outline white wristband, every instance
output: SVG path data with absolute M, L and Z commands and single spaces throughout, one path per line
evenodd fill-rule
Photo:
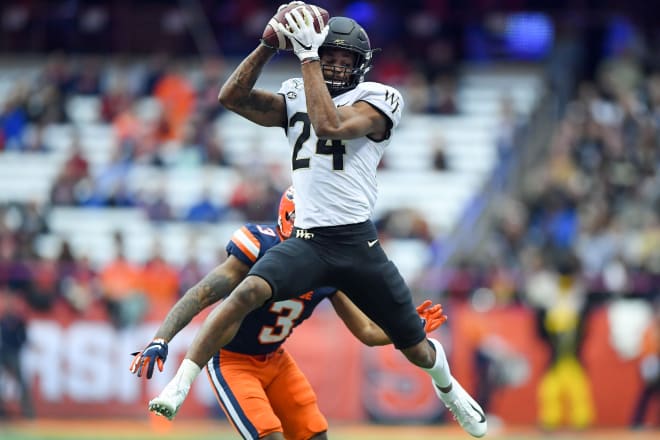
M 318 48 L 314 48 L 316 49 L 306 50 L 302 50 L 295 52 L 295 53 L 301 62 L 302 61 L 308 58 L 319 58 L 318 52 Z

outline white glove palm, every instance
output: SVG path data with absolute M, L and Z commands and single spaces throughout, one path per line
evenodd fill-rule
M 278 22 L 278 28 L 284 35 L 290 39 L 295 53 L 301 61 L 311 58 L 318 58 L 318 50 L 325 40 L 329 29 L 327 25 L 320 32 L 316 32 L 312 15 L 306 8 L 297 8 L 284 15 L 290 30 Z

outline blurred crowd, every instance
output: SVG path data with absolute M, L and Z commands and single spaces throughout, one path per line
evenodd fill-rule
M 57 52 L 50 55 L 39 71 L 16 80 L 0 111 L 0 152 L 46 154 L 55 151 L 47 134 L 50 127 L 66 123 L 76 128 L 78 123 L 68 104 L 73 97 L 94 97 L 101 101 L 97 123 L 111 125 L 114 141 L 107 162 L 93 163 L 88 156 L 90 149 L 75 130 L 45 203 L 16 201 L 0 204 L 0 288 L 20 293 L 34 310 L 47 311 L 60 299 L 81 314 L 98 301 L 104 303 L 114 323 L 123 326 L 136 322 L 152 303 L 170 304 L 209 268 L 192 261 L 179 268 L 165 260 L 156 245 L 151 259 L 142 265 L 124 259 L 123 237 L 116 235 L 116 260 L 104 267 L 97 267 L 84 255 L 77 255 L 65 239 L 58 254 L 53 259 L 39 254 L 36 249 L 39 236 L 50 233 L 48 221 L 50 209 L 56 207 L 134 207 L 143 210 L 149 220 L 156 222 L 178 221 L 208 224 L 224 221 L 270 222 L 275 221 L 279 196 L 289 180 L 287 171 L 276 166 L 245 170 L 224 153 L 222 136 L 216 124 L 223 111 L 217 101 L 218 85 L 225 79 L 227 60 L 221 57 L 207 58 L 193 65 L 160 53 L 145 61 L 120 57 L 108 60 L 95 56 L 75 56 Z M 224 200 L 206 191 L 183 210 L 174 210 L 163 186 L 144 188 L 131 186 L 127 177 L 139 165 L 165 170 L 213 168 L 238 169 L 241 177 Z M 381 233 L 392 238 L 416 238 L 430 242 L 433 238 L 424 215 L 410 208 L 387 212 L 377 223 Z M 417 82 L 415 73 L 406 72 L 401 81 L 412 78 L 413 89 L 404 86 L 403 91 L 409 99 L 411 112 L 426 112 L 429 104 L 422 101 L 433 95 Z M 434 169 L 441 171 L 448 169 L 442 139 L 438 139 L 434 155 Z M 133 306 L 126 310 L 113 304 L 118 297 L 131 297 Z M 456 104 L 447 107 L 448 114 L 457 111 Z M 155 286 L 149 279 L 161 281 Z M 386 68 L 382 75 L 391 75 Z M 154 269 L 158 274 L 149 276 Z
M 97 123 L 111 125 L 117 141 L 107 162 L 97 169 L 92 168 L 80 135 L 74 132 L 66 160 L 59 171 L 50 195 L 50 203 L 59 206 L 143 206 L 152 220 L 219 220 L 237 210 L 254 220 L 267 220 L 273 211 L 270 202 L 286 180 L 284 170 L 271 167 L 260 173 L 249 172 L 249 182 L 238 184 L 228 205 L 219 205 L 207 199 L 199 200 L 200 206 L 191 206 L 188 212 L 174 213 L 159 188 L 141 192 L 129 187 L 126 179 L 134 165 L 145 165 L 168 169 L 192 169 L 204 166 L 230 167 L 236 169 L 243 167 L 227 156 L 216 122 L 223 110 L 217 103 L 218 86 L 225 78 L 227 60 L 217 57 L 204 59 L 201 64 L 190 65 L 162 54 L 155 55 L 147 62 L 123 59 L 106 62 L 95 56 L 77 57 L 56 53 L 49 56 L 44 68 L 32 79 L 25 77 L 12 86 L 0 112 L 0 151 L 37 153 L 54 151 L 47 136 L 48 128 L 54 124 L 76 123 L 69 103 L 72 98 L 99 97 L 100 106 Z M 434 113 L 431 86 L 417 82 L 417 73 L 410 73 L 402 89 L 404 93 L 411 113 Z M 442 145 L 437 145 L 435 169 L 446 169 L 446 161 Z M 443 94 L 445 102 L 452 101 L 442 113 L 458 113 L 453 92 Z M 253 212 L 255 206 L 264 207 L 258 212 Z M 259 203 L 246 203 L 255 199 Z
M 548 145 L 547 156 L 541 165 L 524 173 L 524 182 L 519 192 L 502 200 L 497 210 L 493 236 L 482 259 L 470 255 L 470 261 L 459 265 L 465 269 L 449 292 L 456 297 L 467 295 L 485 282 L 477 273 L 493 273 L 494 279 L 509 279 L 501 287 L 507 286 L 497 297 L 504 302 L 522 300 L 536 303 L 543 299 L 543 294 L 537 294 L 527 284 L 530 275 L 558 267 L 569 258 L 581 274 L 587 291 L 611 295 L 623 294 L 652 299 L 657 293 L 660 271 L 660 76 L 657 71 L 646 75 L 640 71 L 633 85 L 619 87 L 617 78 L 611 78 L 604 64 L 601 79 L 595 82 L 585 81 L 580 84 L 576 98 L 570 102 Z M 500 267 L 483 270 L 475 270 L 482 263 Z M 614 80 L 615 90 L 609 89 L 607 83 Z
M 217 99 L 218 85 L 223 78 L 224 65 L 221 59 L 208 60 L 192 75 L 177 62 L 156 55 L 149 63 L 120 61 L 103 66 L 98 58 L 85 58 L 81 61 L 54 53 L 33 81 L 19 81 L 11 91 L 0 114 L 0 151 L 47 153 L 53 150 L 45 133 L 52 124 L 65 124 L 73 122 L 67 104 L 71 97 L 98 97 L 100 101 L 99 120 L 94 122 L 112 125 L 114 144 L 108 161 L 93 169 L 87 154 L 90 150 L 74 132 L 67 154 L 50 192 L 50 204 L 54 206 L 95 206 L 142 207 L 153 221 L 181 219 L 192 221 L 216 221 L 234 215 L 229 211 L 237 211 L 254 220 L 270 219 L 273 211 L 272 201 L 280 189 L 267 172 L 250 177 L 251 185 L 238 184 L 227 204 L 205 198 L 192 202 L 185 212 L 174 212 L 163 195 L 161 187 L 148 191 L 139 191 L 128 186 L 127 177 L 135 165 L 148 165 L 165 169 L 197 168 L 203 166 L 232 167 L 223 152 L 222 141 L 214 125 L 221 112 Z M 140 111 L 146 102 L 155 102 L 148 111 Z
M 649 408 L 649 402 L 660 390 L 660 71 L 644 62 L 643 52 L 634 52 L 626 48 L 599 63 L 593 77 L 581 80 L 549 140 L 544 158 L 539 165 L 525 171 L 519 189 L 498 201 L 490 236 L 480 255 L 469 255 L 448 270 L 444 297 L 470 303 L 475 307 L 501 308 L 522 304 L 535 312 L 540 337 L 546 342 L 553 356 L 539 387 L 540 425 L 548 429 L 559 427 L 565 415 L 571 427 L 584 428 L 594 423 L 595 411 L 592 395 L 581 357 L 584 327 L 592 310 L 601 305 L 612 305 L 611 324 L 637 322 L 639 327 L 629 326 L 626 337 L 611 343 L 622 357 L 640 357 L 640 375 L 646 385 L 631 416 L 632 426 L 641 426 Z M 488 359 L 496 365 L 498 356 L 493 356 L 492 340 L 484 336 L 477 354 L 478 362 Z M 619 304 L 636 305 L 627 310 Z M 492 391 L 495 385 L 485 384 Z
M 209 269 L 194 260 L 179 268 L 164 260 L 157 245 L 151 259 L 142 265 L 124 259 L 123 236 L 116 234 L 116 260 L 105 267 L 97 267 L 84 255 L 77 255 L 65 239 L 56 258 L 45 257 L 37 252 L 38 237 L 51 232 L 48 222 L 50 209 L 56 207 L 131 207 L 141 209 L 149 220 L 155 222 L 178 221 L 203 224 L 225 221 L 274 222 L 279 197 L 288 180 L 286 170 L 270 165 L 264 169 L 240 170 L 242 166 L 226 157 L 216 123 L 223 110 L 217 102 L 217 89 L 225 74 L 225 60 L 208 58 L 195 71 L 159 53 L 147 62 L 122 60 L 105 63 L 95 57 L 80 58 L 57 53 L 50 56 L 41 71 L 16 81 L 0 112 L 0 153 L 50 154 L 54 150 L 47 135 L 49 127 L 60 124 L 77 126 L 67 105 L 71 97 L 89 96 L 100 99 L 99 123 L 111 125 L 114 141 L 108 161 L 94 164 L 87 156 L 90 150 L 75 131 L 45 203 L 13 201 L 0 204 L 0 289 L 20 293 L 34 310 L 48 311 L 60 298 L 78 312 L 84 312 L 97 301 L 105 302 L 118 327 L 134 323 L 150 302 L 170 304 Z M 225 198 L 218 198 L 206 191 L 183 210 L 174 209 L 162 186 L 144 189 L 129 185 L 128 175 L 139 165 L 164 169 L 239 168 L 240 179 Z M 414 237 L 430 241 L 432 237 L 424 217 L 413 209 L 389 212 L 377 222 L 381 231 L 391 237 Z M 147 296 L 132 302 L 140 306 L 121 318 L 123 308 L 110 304 L 123 295 L 137 298 Z M 437 169 L 445 169 L 442 147 L 438 145 L 436 157 L 441 164 Z M 146 101 L 156 102 L 148 113 L 140 110 Z M 149 280 L 161 280 L 155 287 Z M 159 275 L 148 275 L 154 269 Z

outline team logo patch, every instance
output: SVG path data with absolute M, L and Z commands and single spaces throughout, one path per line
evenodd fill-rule
M 398 96 L 393 92 L 391 94 L 389 89 L 386 89 L 385 97 L 385 101 L 389 102 L 392 108 L 391 113 L 395 113 L 399 107 L 399 100 Z
M 314 233 L 302 229 L 298 229 L 297 228 L 295 237 L 297 238 L 301 238 L 307 240 L 314 238 Z

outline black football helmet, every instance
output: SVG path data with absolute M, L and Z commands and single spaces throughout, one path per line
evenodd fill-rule
M 321 66 L 324 72 L 331 72 L 335 74 L 343 70 L 347 73 L 348 80 L 339 82 L 326 79 L 326 83 L 331 95 L 334 96 L 343 93 L 356 87 L 359 83 L 363 81 L 365 75 L 371 68 L 373 50 L 371 48 L 368 36 L 364 29 L 354 20 L 349 17 L 331 17 L 327 25 L 329 29 L 326 37 L 324 43 L 320 46 L 319 53 L 322 53 L 323 48 L 337 48 L 349 51 L 356 55 L 356 60 L 353 68 L 335 66 L 323 64 Z

